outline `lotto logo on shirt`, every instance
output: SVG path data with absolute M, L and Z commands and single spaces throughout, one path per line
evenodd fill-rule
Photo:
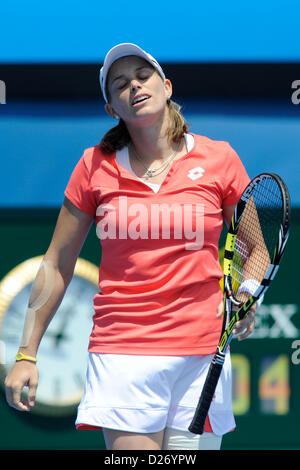
M 98 206 L 95 216 L 101 218 L 97 225 L 96 232 L 100 240 L 128 239 L 135 240 L 141 239 L 162 240 L 185 240 L 185 250 L 199 250 L 203 247 L 204 239 L 204 205 L 200 203 L 194 203 L 181 204 L 177 203 L 167 204 L 168 203 L 157 204 L 129 203 L 127 196 L 119 196 L 117 205 L 110 203 L 104 203 Z

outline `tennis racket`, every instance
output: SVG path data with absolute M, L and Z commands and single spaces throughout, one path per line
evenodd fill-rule
M 225 359 L 226 351 L 231 341 L 235 324 L 246 316 L 253 305 L 262 298 L 277 273 L 280 261 L 287 243 L 289 232 L 291 206 L 289 193 L 285 183 L 277 174 L 263 173 L 256 176 L 245 189 L 236 207 L 228 232 L 225 245 L 223 266 L 224 278 L 224 313 L 222 329 L 218 346 L 210 365 L 206 379 L 193 419 L 189 427 L 189 431 L 196 434 L 203 434 L 204 425 Z

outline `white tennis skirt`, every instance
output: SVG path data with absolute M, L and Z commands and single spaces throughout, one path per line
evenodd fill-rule
M 167 427 L 187 431 L 194 414 L 203 385 L 205 380 L 212 356 L 151 356 L 89 353 L 88 365 L 84 393 L 78 408 L 77 418 L 75 422 L 77 429 L 84 429 L 86 425 L 93 427 L 105 428 L 138 433 L 152 433 L 160 431 Z M 212 432 L 220 436 L 234 429 L 235 425 L 232 407 L 232 389 L 230 352 L 227 352 L 225 362 L 209 412 L 209 424 Z

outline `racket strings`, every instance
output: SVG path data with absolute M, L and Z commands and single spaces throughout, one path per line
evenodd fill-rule
M 250 279 L 256 281 L 255 285 L 260 284 L 264 277 L 273 257 L 274 250 L 277 244 L 279 231 L 282 218 L 282 210 L 283 204 L 281 191 L 277 182 L 271 178 L 266 178 L 255 187 L 250 198 L 247 203 L 241 218 L 236 238 L 233 257 L 232 270 L 232 286 L 234 294 L 237 294 L 239 288 L 242 282 Z

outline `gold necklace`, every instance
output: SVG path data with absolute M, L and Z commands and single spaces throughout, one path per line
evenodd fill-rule
M 147 179 L 156 176 L 162 172 L 175 156 L 177 154 L 180 144 L 180 139 L 174 152 L 168 158 L 160 167 L 151 169 L 147 167 L 144 165 L 142 157 L 138 154 L 133 144 L 132 143 L 132 147 L 135 157 L 140 161 L 144 168 L 145 168 L 146 172 L 145 178 Z

